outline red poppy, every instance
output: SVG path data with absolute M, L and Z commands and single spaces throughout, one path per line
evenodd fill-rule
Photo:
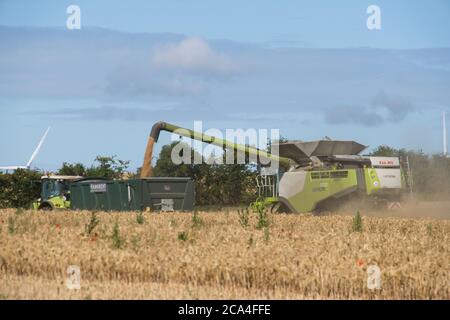
M 99 236 L 95 233 L 92 237 L 91 235 L 90 241 L 92 242 L 96 242 L 97 240 L 97 236 Z
M 61 225 L 60 224 L 56 224 L 55 228 L 56 226 L 56 229 L 60 230 L 61 229 Z
M 358 259 L 356 263 L 358 267 L 360 267 L 364 265 L 365 263 L 363 259 Z

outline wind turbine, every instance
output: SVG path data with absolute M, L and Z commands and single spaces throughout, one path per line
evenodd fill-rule
M 446 121 L 446 113 L 447 112 L 443 111 L 443 119 L 442 117 L 443 125 L 443 153 L 444 157 L 448 157 L 447 150 L 447 138 Z
M 38 144 L 36 148 L 32 154 L 26 165 L 8 166 L 0 166 L 0 171 L 4 171 L 7 172 L 10 170 L 15 171 L 13 170 L 22 169 L 30 169 L 31 165 L 38 153 L 50 129 L 50 127 L 48 127 Z

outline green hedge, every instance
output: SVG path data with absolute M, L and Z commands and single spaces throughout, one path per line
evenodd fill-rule
M 32 202 L 40 196 L 40 178 L 42 175 L 39 171 L 19 169 L 9 174 L 0 174 L 0 208 L 20 207 L 25 208 L 29 208 Z

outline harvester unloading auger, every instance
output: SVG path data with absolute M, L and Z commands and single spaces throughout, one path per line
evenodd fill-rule
M 158 141 L 160 131 L 176 132 L 178 135 L 218 146 L 225 149 L 232 149 L 236 152 L 244 152 L 246 156 L 252 156 L 259 162 L 263 158 L 280 163 L 278 172 L 261 172 L 257 179 L 258 193 L 260 197 L 265 197 L 265 202 L 269 203 L 278 211 L 299 213 L 312 211 L 329 203 L 333 203 L 338 199 L 345 199 L 351 196 L 373 200 L 378 203 L 399 202 L 402 191 L 409 182 L 402 173 L 399 157 L 376 157 L 358 155 L 368 147 L 353 141 L 322 140 L 306 142 L 296 140 L 271 145 L 278 148 L 279 156 L 247 145 L 234 143 L 164 122 L 158 122 L 153 125 L 148 141 L 141 173 L 141 178 L 152 176 L 151 161 L 154 143 Z

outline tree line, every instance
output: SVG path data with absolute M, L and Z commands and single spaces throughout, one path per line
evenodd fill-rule
M 257 193 L 255 179 L 257 175 L 257 166 L 252 164 L 211 164 L 212 158 L 206 159 L 200 164 L 185 164 L 175 165 L 171 160 L 172 149 L 178 142 L 163 146 L 153 170 L 153 175 L 161 177 L 190 177 L 195 181 L 196 191 L 196 205 L 232 206 L 249 203 L 255 200 Z M 414 183 L 414 193 L 420 198 L 429 200 L 450 199 L 450 158 L 437 154 L 429 155 L 420 151 L 408 151 L 404 149 L 396 149 L 382 144 L 370 153 L 375 156 L 397 156 L 404 160 L 408 157 Z M 44 172 L 40 171 L 19 169 L 10 174 L 0 173 L 0 208 L 15 207 L 28 207 L 32 201 L 40 197 L 40 179 Z M 97 156 L 92 166 L 86 166 L 80 163 L 70 163 L 66 162 L 53 174 L 64 175 L 76 175 L 86 177 L 103 177 L 112 179 L 131 178 L 138 178 L 140 169 L 133 173 L 127 170 L 130 162 L 118 159 L 114 156 Z M 187 147 L 183 150 L 190 150 L 192 158 L 195 151 Z

